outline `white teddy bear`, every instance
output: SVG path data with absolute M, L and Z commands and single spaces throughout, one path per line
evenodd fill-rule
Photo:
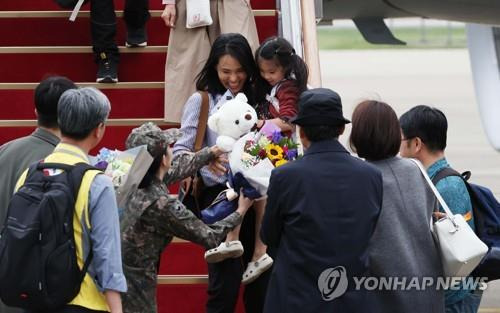
M 208 120 L 208 127 L 213 131 L 217 133 L 218 137 L 215 144 L 222 150 L 226 152 L 232 151 L 233 146 L 237 140 L 243 135 L 249 132 L 254 126 L 257 121 L 257 115 L 255 109 L 247 103 L 248 99 L 243 93 L 238 93 L 235 98 L 224 103 L 217 112 L 211 115 Z

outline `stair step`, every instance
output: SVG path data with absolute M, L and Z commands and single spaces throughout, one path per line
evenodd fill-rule
M 91 42 L 89 17 L 78 17 L 75 22 L 70 22 L 65 17 L 18 18 L 0 18 L 0 29 L 15 29 L 15 32 L 5 33 L 0 39 L 0 46 L 58 46 L 62 45 L 71 46 L 76 46 L 89 45 Z M 167 45 L 169 32 L 163 21 L 159 18 L 151 18 L 147 25 L 149 45 Z M 117 32 L 116 41 L 118 45 L 124 45 L 126 34 L 125 26 L 122 18 L 117 20 Z
M 8 47 L 0 47 L 0 54 L 10 54 L 14 53 L 19 54 L 52 53 L 93 53 L 92 46 L 10 46 Z M 120 53 L 124 54 L 127 53 L 167 53 L 168 46 L 152 46 L 132 48 L 128 48 L 125 46 L 119 46 L 118 48 Z
M 206 305 L 207 297 L 206 284 L 197 284 L 193 285 L 158 285 L 157 294 L 158 313 L 195 313 L 206 312 L 205 303 Z M 237 313 L 241 313 L 245 312 L 243 304 L 243 292 L 244 288 L 240 288 L 240 291 L 235 311 Z
M 103 91 L 109 89 L 115 90 L 116 89 L 164 89 L 164 82 L 120 82 L 113 84 L 105 84 L 93 82 L 76 82 L 77 85 L 81 87 L 94 87 L 99 89 Z M 34 90 L 39 83 L 40 82 L 34 82 L 30 83 L 0 83 L 0 90 Z
M 179 242 L 178 239 L 175 243 L 169 244 L 163 253 L 158 274 L 179 275 L 186 275 L 191 274 L 202 275 L 207 274 L 207 264 L 204 258 L 204 248 L 191 242 Z M 169 191 L 172 192 L 178 186 L 169 187 Z
M 3 11 L 26 10 L 40 11 L 43 10 L 60 10 L 60 7 L 52 0 L 41 1 L 39 0 L 2 0 L 0 3 L 0 10 Z M 276 8 L 276 1 L 270 0 L 251 0 L 250 2 L 253 9 L 263 9 L 267 10 Z M 160 1 L 150 1 L 149 5 L 151 10 L 163 10 L 164 6 Z M 124 0 L 115 0 L 115 10 L 124 10 Z M 88 10 L 89 6 L 88 3 L 81 8 Z
M 89 26 L 89 18 L 84 16 L 78 17 L 75 22 L 70 22 L 62 14 L 66 12 L 56 13 L 61 17 L 38 17 L 26 18 L 10 17 L 0 18 L 0 29 L 14 29 L 17 31 L 6 33 L 0 37 L 0 46 L 76 46 L 88 45 L 91 41 Z M 149 45 L 168 45 L 169 30 L 160 17 L 153 17 L 148 21 L 147 28 Z M 257 16 L 256 19 L 260 41 L 275 34 L 277 27 L 277 16 Z M 117 24 L 117 34 L 116 41 L 119 45 L 123 45 L 125 41 L 126 33 L 125 27 L 123 19 L 119 18 Z M 6 14 L 4 11 L 3 15 L 8 16 L 13 13 Z
M 159 285 L 183 285 L 202 284 L 206 284 L 208 281 L 208 276 L 206 275 L 158 275 L 157 281 Z
M 5 53 L 1 55 L 2 65 L 0 68 L 0 82 L 38 82 L 48 75 L 55 74 L 65 76 L 74 81 L 94 81 L 96 76 L 97 66 L 93 60 L 92 53 Z M 127 81 L 131 82 L 144 81 L 163 81 L 165 73 L 165 65 L 166 53 L 150 52 L 152 53 L 140 53 L 140 49 L 130 49 L 137 53 L 126 53 L 121 56 L 118 76 L 120 81 Z
M 102 89 L 103 93 L 107 95 L 112 105 L 112 109 L 110 115 L 110 119 L 145 119 L 145 118 L 162 120 L 164 115 L 164 91 L 162 82 L 161 88 L 133 89 Z M 0 110 L 0 120 L 34 120 L 26 126 L 34 126 L 36 117 L 34 111 L 34 89 L 29 89 L 9 90 L 0 88 L 0 106 L 3 110 Z M 98 84 L 102 86 L 106 84 Z
M 113 149 L 123 150 L 125 141 L 132 129 L 137 126 L 111 126 L 106 128 L 106 133 L 99 146 L 92 150 L 91 153 L 93 155 L 97 154 L 97 153 L 101 147 L 105 147 Z M 13 121 L 19 126 L 13 127 L 0 127 L 0 145 L 8 141 L 31 134 L 35 128 L 34 126 L 27 126 L 23 125 L 20 121 Z M 144 121 L 148 121 L 159 122 L 152 119 L 148 119 Z M 5 121 L 0 121 L 0 125 L 5 124 Z M 134 124 L 138 125 L 142 123 L 142 122 Z
M 34 11 L 30 10 L 24 11 L 6 11 L 0 10 L 0 18 L 49 18 L 53 17 L 70 19 L 69 18 L 72 12 L 73 11 L 63 11 L 59 10 L 55 11 Z M 267 16 L 275 16 L 277 13 L 277 11 L 273 9 L 267 10 L 253 10 L 254 17 Z M 162 10 L 150 10 L 150 17 L 160 17 L 163 12 Z M 81 10 L 78 14 L 78 18 L 86 17 L 90 17 L 90 11 Z M 118 18 L 123 17 L 123 10 L 116 10 L 115 13 Z

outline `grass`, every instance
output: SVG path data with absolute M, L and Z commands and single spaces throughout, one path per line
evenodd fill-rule
M 318 42 L 320 50 L 335 50 L 358 49 L 416 49 L 447 48 L 466 48 L 466 36 L 465 27 L 456 27 L 450 28 L 438 26 L 426 27 L 424 34 L 421 27 L 400 27 L 392 29 L 395 37 L 407 43 L 407 45 L 376 45 L 366 42 L 360 33 L 356 28 L 337 28 L 329 26 L 327 27 L 318 27 Z

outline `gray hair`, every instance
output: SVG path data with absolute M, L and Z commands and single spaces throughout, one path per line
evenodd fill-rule
M 71 89 L 64 92 L 61 97 L 58 103 L 58 122 L 62 135 L 66 136 L 73 139 L 80 140 L 84 139 L 89 136 L 91 132 L 108 118 L 111 107 L 109 100 L 102 92 L 95 88 L 91 87 L 85 87 L 78 89 Z

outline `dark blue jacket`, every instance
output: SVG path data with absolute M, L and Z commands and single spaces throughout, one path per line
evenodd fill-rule
M 268 193 L 267 205 L 261 231 L 262 240 L 266 243 L 275 261 L 267 291 L 264 313 L 287 313 L 371 312 L 371 302 L 363 291 L 354 291 L 355 284 L 352 277 L 366 276 L 368 267 L 367 248 L 380 212 L 382 201 L 382 175 L 374 166 L 352 156 L 337 140 L 327 140 L 314 143 L 307 150 L 303 158 L 275 169 L 272 173 Z M 343 295 L 328 301 L 337 287 L 341 290 L 345 283 L 340 280 L 338 269 L 330 273 L 330 277 L 322 283 L 318 282 L 321 273 L 325 270 L 343 265 L 348 284 L 347 290 Z

